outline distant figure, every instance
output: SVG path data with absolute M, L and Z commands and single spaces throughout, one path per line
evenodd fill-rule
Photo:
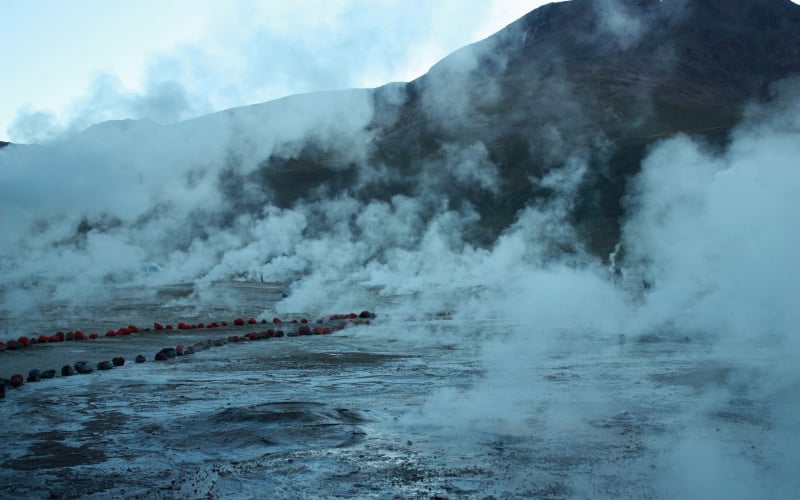
M 652 288 L 652 284 L 648 281 L 646 279 L 642 279 L 642 285 L 644 290 L 649 290 Z
M 618 286 L 622 284 L 623 278 L 623 274 L 621 268 L 614 266 L 612 273 L 612 281 L 614 284 Z

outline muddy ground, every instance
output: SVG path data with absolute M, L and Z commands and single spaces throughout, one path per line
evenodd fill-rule
M 42 381 L 9 390 L 0 404 L 0 498 L 547 498 L 670 497 L 685 491 L 677 480 L 708 460 L 729 460 L 740 469 L 713 470 L 713 479 L 735 485 L 743 471 L 763 472 L 772 494 L 788 497 L 800 490 L 798 479 L 779 470 L 782 430 L 798 431 L 798 423 L 781 420 L 781 402 L 794 397 L 789 393 L 762 394 L 752 382 L 768 359 L 710 360 L 708 344 L 690 339 L 652 336 L 599 338 L 586 334 L 529 362 L 521 379 L 518 368 L 508 380 L 486 355 L 486 347 L 501 342 L 508 325 L 422 314 L 415 318 L 379 316 L 369 325 L 352 326 L 332 334 L 233 343 L 161 362 L 152 360 L 159 348 L 264 329 L 261 325 L 175 332 L 142 332 L 124 337 L 41 345 L 0 354 L 2 376 L 86 360 L 93 363 L 123 355 L 129 362 L 112 370 Z M 89 311 L 78 320 L 95 323 L 85 330 L 129 324 L 148 325 L 155 320 L 246 317 L 261 312 L 254 303 L 276 290 L 246 288 L 252 308 L 193 315 L 197 310 L 146 306 Z M 676 443 L 693 442 L 713 442 L 718 453 L 705 458 L 703 447 L 685 452 Z M 4 320 L 4 340 L 12 330 L 32 327 Z M 724 395 L 708 404 L 706 395 L 721 388 Z M 144 364 L 131 363 L 138 352 L 148 356 Z M 36 328 L 58 319 L 44 314 Z

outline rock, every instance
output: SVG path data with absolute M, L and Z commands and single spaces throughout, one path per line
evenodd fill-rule
M 79 374 L 89 374 L 94 371 L 93 367 L 90 365 L 88 361 L 80 361 L 74 364 L 75 371 Z
M 22 386 L 24 382 L 23 381 L 23 376 L 20 374 L 13 374 L 10 379 L 10 383 L 11 387 L 16 388 L 18 388 Z
M 52 369 L 48 370 L 45 370 L 45 371 L 41 373 L 41 378 L 44 379 L 50 379 L 54 378 L 56 374 L 56 370 Z
M 368 310 L 364 310 L 359 314 L 359 318 L 366 319 L 370 319 L 375 318 L 375 315 L 369 311 Z
M 155 360 L 162 361 L 174 358 L 178 355 L 175 348 L 167 347 L 169 348 L 164 348 L 155 355 Z
M 41 379 L 41 371 L 37 369 L 33 369 L 29 371 L 29 373 L 27 379 L 28 382 L 39 382 Z
M 112 362 L 107 360 L 106 360 L 99 362 L 97 366 L 98 370 L 109 370 L 113 369 L 114 366 Z
M 135 359 L 135 362 L 138 363 L 143 363 L 146 361 L 146 357 L 144 355 L 140 354 L 138 354 Z
M 114 357 L 112 360 L 113 365 L 116 366 L 123 366 L 125 363 L 125 358 L 123 357 Z
M 61 370 L 61 375 L 64 376 L 71 376 L 76 374 L 75 369 L 70 365 L 64 365 Z
M 243 318 L 236 318 L 233 323 L 237 326 L 241 326 L 245 324 L 245 322 Z

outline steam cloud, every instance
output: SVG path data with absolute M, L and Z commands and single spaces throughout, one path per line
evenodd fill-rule
M 709 345 L 708 362 L 741 367 L 736 379 L 702 393 L 697 406 L 678 408 L 674 428 L 689 429 L 679 436 L 654 437 L 650 445 L 661 448 L 659 471 L 665 496 L 702 496 L 711 482 L 730 485 L 730 496 L 780 495 L 793 472 L 785 465 L 799 462 L 797 392 L 800 382 L 795 360 L 800 359 L 800 265 L 800 238 L 795 219 L 799 212 L 800 94 L 796 81 L 778 86 L 771 104 L 753 105 L 723 152 L 686 135 L 663 140 L 650 151 L 628 193 L 622 240 L 626 278 L 622 287 L 607 279 L 604 261 L 584 249 L 567 218 L 588 165 L 578 154 L 531 184 L 552 190 L 555 195 L 520 212 L 515 222 L 488 248 L 474 246 L 464 235 L 479 217 L 469 205 L 456 209 L 436 191 L 442 178 L 475 185 L 493 194 L 500 190 L 497 171 L 482 143 L 443 146 L 436 163 L 421 170 L 448 176 L 421 177 L 415 196 L 398 195 L 387 201 L 358 201 L 358 189 L 392 175 L 390 166 L 370 163 L 371 125 L 377 104 L 366 90 L 296 97 L 211 115 L 173 126 L 141 121 L 108 122 L 91 128 L 66 142 L 0 150 L 0 268 L 2 272 L 0 313 L 18 317 L 64 301 L 76 307 L 97 301 L 105 287 L 126 284 L 146 288 L 179 282 L 239 279 L 291 282 L 289 296 L 278 304 L 279 312 L 318 312 L 357 309 L 378 295 L 389 318 L 405 318 L 415 310 L 455 309 L 457 321 L 500 323 L 504 329 L 487 343 L 481 357 L 486 375 L 470 389 L 438 392 L 409 423 L 437 423 L 437 415 L 447 415 L 448 427 L 523 435 L 535 424 L 554 431 L 613 414 L 614 389 L 587 384 L 557 392 L 538 381 L 536 366 L 549 364 L 555 352 L 591 343 L 601 364 L 618 358 L 620 338 L 701 339 Z M 310 141 L 321 149 L 346 153 L 341 170 L 357 165 L 348 189 L 331 197 L 319 192 L 289 207 L 279 207 L 255 176 L 265 158 L 294 159 Z M 760 464 L 742 457 L 735 438 L 708 435 L 709 416 L 743 385 L 771 417 L 772 429 Z M 431 110 L 445 111 L 447 98 L 465 99 L 464 90 L 434 86 L 437 92 L 425 96 Z M 177 106 L 165 110 L 174 119 L 190 109 L 179 88 L 159 87 Z M 471 72 L 476 62 L 467 52 L 446 71 Z M 633 43 L 641 29 L 624 23 L 620 43 Z M 157 105 L 156 100 L 130 98 L 130 108 Z M 384 94 L 397 106 L 406 97 L 390 88 Z M 695 473 L 680 488 L 671 479 Z M 606 28 L 620 30 L 618 11 Z M 724 463 L 698 471 L 694 464 Z M 48 122 L 48 115 L 34 114 L 28 118 Z M 449 115 L 448 120 L 466 121 L 472 117 Z

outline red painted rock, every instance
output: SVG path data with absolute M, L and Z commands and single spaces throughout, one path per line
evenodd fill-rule
M 256 319 L 252 318 L 249 318 L 248 320 L 248 324 L 257 324 L 257 323 Z
M 224 327 L 228 326 L 228 323 L 225 321 L 223 321 L 219 324 Z
M 300 335 L 311 335 L 312 332 L 310 327 L 307 325 L 302 325 L 298 328 L 297 333 Z
M 93 340 L 98 338 L 98 334 L 96 333 L 91 333 L 88 338 Z
M 127 328 L 127 330 L 131 333 L 138 333 L 139 330 L 138 329 L 135 325 L 129 325 Z
M 163 330 L 164 328 L 164 327 L 161 323 L 155 322 L 154 325 L 154 329 L 157 330 Z
M 283 322 L 278 318 L 278 317 L 274 317 L 272 320 L 273 324 L 279 324 Z
M 38 338 L 38 342 L 41 343 L 47 343 L 49 339 L 49 337 L 42 335 L 41 334 Z
M 48 339 L 49 342 L 59 342 L 59 338 L 58 337 L 54 335 L 55 336 L 50 336 Z
M 78 332 L 75 332 L 74 340 L 87 340 L 87 335 L 80 331 L 76 331 Z
M 234 325 L 241 326 L 245 324 L 245 322 L 243 318 L 236 318 L 234 321 Z
M 245 337 L 248 339 L 252 341 L 258 340 L 259 338 L 258 334 L 255 332 L 250 332 L 245 335 Z
M 30 344 L 30 339 L 26 336 L 20 336 L 17 340 L 17 341 L 21 346 L 26 347 Z
M 59 331 L 60 332 L 57 332 L 55 336 L 58 340 L 56 341 L 64 341 L 65 339 L 65 335 L 64 333 Z
M 11 387 L 16 388 L 20 388 L 23 384 L 23 376 L 20 374 L 13 374 L 10 379 L 10 383 Z
M 107 331 L 105 335 L 107 337 L 113 337 L 117 335 L 116 332 L 112 331 Z
M 303 324 L 307 324 L 308 323 L 308 319 L 304 318 L 299 321 Z
M 177 345 L 175 349 L 176 355 L 182 356 L 185 352 L 185 347 L 182 345 Z
M 121 328 L 117 330 L 116 334 L 119 335 L 128 335 L 131 333 L 129 329 L 127 328 Z
M 194 326 L 196 326 L 196 328 L 205 328 L 205 324 L 201 322 Z
M 284 335 L 284 331 L 282 330 L 278 330 L 274 333 L 274 337 L 283 337 Z
M 112 360 L 113 365 L 116 366 L 124 366 L 125 362 L 125 358 L 123 357 L 114 357 Z
M 173 330 L 173 325 L 171 324 L 167 324 L 165 327 L 165 329 L 169 330 Z

